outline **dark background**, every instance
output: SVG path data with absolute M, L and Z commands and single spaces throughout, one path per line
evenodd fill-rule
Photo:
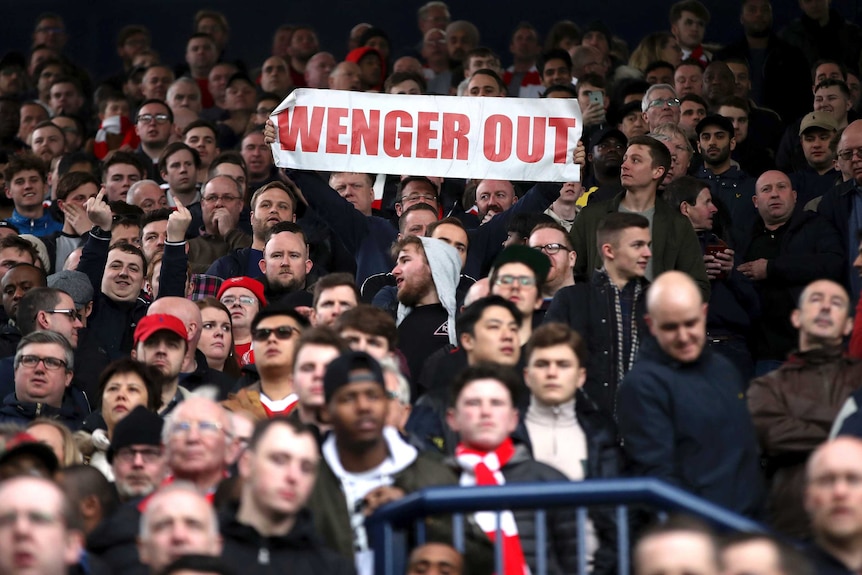
M 292 0 L 277 2 L 269 0 L 140 0 L 136 2 L 125 0 L 30 0 L 20 1 L 0 0 L 0 54 L 12 49 L 27 52 L 36 17 L 45 10 L 59 13 L 65 20 L 69 39 L 66 52 L 73 60 L 89 69 L 97 81 L 119 70 L 120 64 L 115 51 L 116 32 L 125 24 L 144 24 L 153 31 L 153 46 L 167 64 L 183 62 L 186 39 L 191 32 L 194 12 L 205 7 L 224 12 L 231 25 L 231 37 L 226 58 L 243 59 L 250 67 L 259 66 L 269 53 L 273 31 L 283 23 L 309 23 L 317 30 L 321 48 L 330 51 L 339 59 L 344 56 L 349 29 L 357 23 L 367 21 L 388 31 L 395 56 L 400 48 L 415 45 L 419 40 L 415 10 L 425 2 L 418 0 Z M 482 34 L 481 43 L 494 49 L 501 55 L 504 66 L 510 64 L 508 52 L 509 36 L 517 23 L 525 19 L 537 27 L 542 38 L 555 21 L 568 18 L 583 27 L 595 19 L 601 19 L 633 48 L 644 35 L 654 30 L 668 29 L 668 10 L 672 2 L 652 0 L 595 0 L 583 2 L 552 0 L 533 0 L 518 2 L 507 0 L 449 1 L 452 19 L 466 19 L 476 24 Z M 735 0 L 706 0 L 706 4 L 713 16 L 705 37 L 708 42 L 731 42 L 741 34 L 738 19 L 740 3 Z M 779 29 L 801 13 L 795 0 L 774 0 L 775 28 Z M 862 18 L 862 0 L 833 0 L 832 6 L 848 19 L 857 22 Z

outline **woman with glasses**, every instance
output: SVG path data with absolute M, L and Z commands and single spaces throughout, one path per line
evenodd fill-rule
M 161 378 L 154 369 L 140 362 L 125 357 L 112 363 L 102 372 L 99 382 L 99 393 L 101 400 L 100 410 L 93 413 L 85 420 L 82 430 L 75 433 L 75 441 L 88 463 L 102 471 L 109 480 L 113 482 L 113 473 L 106 456 L 116 425 L 137 406 L 142 405 L 155 413 L 161 405 Z
M 231 315 L 227 307 L 215 298 L 208 297 L 195 302 L 201 311 L 202 319 L 202 334 L 197 348 L 206 356 L 209 367 L 238 379 L 240 375 L 240 370 L 233 343 Z

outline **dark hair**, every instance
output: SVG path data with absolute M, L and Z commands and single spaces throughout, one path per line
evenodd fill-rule
M 398 185 L 395 199 L 396 203 L 400 203 L 402 198 L 403 190 L 409 183 L 418 182 L 424 184 L 429 187 L 436 197 L 439 196 L 439 188 L 428 177 L 422 176 L 408 176 L 400 181 Z
M 173 112 L 169 105 L 163 100 L 155 98 L 150 98 L 141 103 L 135 118 L 135 123 L 137 123 L 137 119 L 140 114 L 140 110 L 147 105 L 152 104 L 158 104 L 164 107 L 169 118 L 169 122 L 173 125 L 174 119 Z M 165 65 L 156 64 L 147 69 L 160 67 L 166 69 L 170 71 L 169 67 Z
M 596 233 L 597 241 L 597 245 L 600 251 L 602 245 L 608 243 L 614 244 L 618 239 L 619 233 L 628 228 L 635 227 L 643 229 L 649 229 L 649 220 L 645 217 L 639 214 L 622 212 L 614 212 L 609 214 L 599 222 Z
M 722 553 L 734 546 L 756 542 L 763 542 L 771 545 L 776 549 L 779 562 L 779 570 L 788 575 L 813 575 L 814 570 L 810 560 L 796 549 L 773 536 L 763 533 L 737 532 L 720 537 L 719 546 Z
M 725 106 L 733 107 L 744 110 L 747 116 L 750 115 L 751 108 L 749 103 L 746 99 L 735 96 L 729 96 L 718 102 L 718 108 Z M 687 101 L 695 96 L 694 94 L 688 94 L 680 101 Z
M 605 89 L 607 84 L 607 83 L 604 77 L 598 74 L 594 73 L 587 73 L 578 79 L 578 84 L 576 88 L 577 92 L 580 93 L 582 84 L 587 84 L 591 85 L 597 88 Z
M 169 158 L 180 151 L 186 151 L 190 153 L 193 159 L 194 164 L 197 170 L 201 168 L 201 160 L 198 151 L 182 142 L 172 142 L 163 150 L 159 157 L 158 164 L 158 169 L 160 173 L 167 171 L 167 163 Z
M 107 179 L 107 173 L 109 168 L 118 164 L 124 164 L 131 165 L 136 168 L 142 178 L 146 175 L 146 171 L 143 165 L 136 155 L 130 152 L 115 150 L 107 155 L 101 164 L 102 168 L 102 175 L 103 181 Z
M 577 98 L 577 92 L 574 86 L 561 84 L 556 84 L 549 87 L 541 94 L 540 98 L 547 98 L 550 93 L 557 92 L 565 92 L 569 94 L 572 98 Z
M 142 232 L 145 227 L 151 223 L 161 221 L 167 221 L 173 212 L 172 208 L 161 208 L 145 213 L 140 220 L 140 225 Z
M 491 295 L 478 299 L 464 308 L 456 318 L 456 333 L 459 341 L 463 334 L 475 335 L 475 325 L 481 318 L 486 310 L 491 307 L 501 307 L 509 311 L 520 326 L 523 322 L 523 316 L 514 303 L 498 295 Z
M 118 31 L 117 40 L 117 46 L 121 47 L 130 37 L 140 34 L 146 35 L 149 40 L 151 37 L 151 33 L 147 27 L 140 25 L 126 25 Z
M 527 239 L 534 228 L 540 224 L 545 223 L 554 222 L 553 218 L 544 213 L 528 212 L 519 212 L 512 215 L 507 225 L 506 229 L 507 233 L 518 233 L 522 238 Z
M 39 256 L 37 251 L 33 244 L 25 239 L 17 235 L 7 235 L 0 238 L 0 251 L 10 248 L 15 248 L 20 252 L 24 252 L 30 255 L 32 259 L 31 264 L 35 265 L 35 261 L 39 261 Z
M 704 65 L 698 60 L 690 57 L 681 61 L 677 68 L 684 66 L 697 66 L 703 73 Z
M 848 74 L 848 69 L 845 64 L 839 61 L 832 59 L 825 58 L 821 58 L 815 62 L 812 66 L 810 70 L 812 83 L 816 82 L 816 72 L 819 67 L 825 64 L 833 64 L 839 67 L 841 73 L 845 82 Z
M 522 381 L 511 367 L 503 366 L 499 364 L 487 362 L 479 362 L 462 370 L 454 379 L 450 387 L 449 406 L 454 407 L 462 391 L 472 382 L 483 379 L 493 379 L 499 381 L 509 392 L 513 408 L 518 404 L 518 399 L 524 386 Z
M 233 344 L 233 335 L 231 335 L 231 345 L 223 367 L 222 372 L 236 379 L 242 376 L 240 365 L 237 358 L 237 354 L 235 344 Z M 232 319 L 229 309 L 215 297 L 209 296 L 194 302 L 201 311 L 208 308 L 212 308 L 224 312 L 227 316 L 232 327 Z M 188 278 L 192 274 L 188 271 L 186 277 Z M 155 266 L 151 266 L 153 270 Z
M 424 77 L 419 74 L 412 72 L 395 72 L 388 77 L 384 83 L 383 93 L 389 93 L 392 87 L 406 81 L 415 81 L 419 87 L 422 94 L 427 93 L 427 83 Z
M 339 334 L 346 329 L 350 329 L 385 338 L 388 343 L 390 350 L 395 350 L 397 343 L 397 329 L 394 320 L 391 315 L 382 309 L 371 305 L 361 304 L 341 314 L 336 320 L 334 328 Z
M 26 153 L 18 155 L 12 155 L 4 171 L 7 188 L 15 175 L 21 172 L 30 170 L 37 171 L 43 182 L 47 182 L 47 177 L 48 167 L 42 159 L 31 153 Z M 49 122 L 42 122 L 36 128 L 49 124 L 59 130 L 60 128 Z
M 56 186 L 56 198 L 59 200 L 66 200 L 70 193 L 84 185 L 89 184 L 95 185 L 98 192 L 101 183 L 89 172 L 80 172 L 76 171 L 67 173 L 61 177 Z
M 52 80 L 49 89 L 58 84 L 69 84 L 73 85 L 75 89 L 78 93 L 78 95 L 83 95 L 83 91 L 79 80 L 73 76 L 69 75 L 62 75 L 57 77 Z
M 102 516 L 106 517 L 111 516 L 119 505 L 119 498 L 116 490 L 99 469 L 91 465 L 75 464 L 63 468 L 61 486 L 66 496 L 70 501 L 79 502 L 91 497 L 96 498 L 100 504 Z M 71 529 L 75 526 L 66 526 Z
M 484 68 L 475 71 L 471 76 L 471 79 L 476 76 L 481 75 L 485 75 L 490 77 L 494 79 L 497 83 L 498 87 L 502 93 L 506 94 L 508 90 L 506 85 L 496 71 L 488 68 Z M 469 86 L 469 80 L 468 83 Z
M 66 153 L 59 157 L 59 161 L 57 164 L 57 176 L 62 177 L 68 174 L 74 165 L 84 163 L 89 164 L 90 168 L 88 173 L 95 175 L 98 173 L 99 161 L 93 155 L 83 151 L 75 151 L 77 152 Z
M 251 330 L 254 331 L 260 322 L 270 317 L 281 316 L 290 317 L 296 321 L 301 328 L 306 328 L 310 325 L 308 319 L 291 307 L 281 306 L 268 306 L 256 314 L 252 321 Z
M 162 406 L 162 398 L 161 398 L 163 378 L 159 372 L 153 367 L 127 357 L 124 357 L 112 362 L 101 372 L 98 383 L 99 395 L 98 399 L 100 407 L 105 389 L 110 379 L 119 374 L 135 374 L 143 381 L 148 393 L 147 407 L 149 411 L 155 412 Z
M 31 289 L 23 296 L 19 302 L 16 317 L 16 322 L 21 334 L 26 335 L 34 332 L 39 329 L 36 321 L 36 317 L 40 311 L 50 310 L 55 309 L 60 300 L 61 289 L 46 287 L 36 287 Z
M 438 227 L 446 224 L 455 226 L 465 231 L 466 234 L 466 229 L 462 221 L 456 217 L 452 216 L 449 216 L 433 222 L 426 227 L 426 237 L 432 237 L 433 232 Z M 469 248 L 469 234 L 466 240 Z
M 146 269 L 147 263 L 146 258 L 142 250 L 136 246 L 124 241 L 120 241 L 110 245 L 109 251 L 118 250 L 124 253 L 130 254 L 139 257 L 142 263 L 142 268 Z
M 247 177 L 247 168 L 245 160 L 239 152 L 235 151 L 224 151 L 215 157 L 210 164 L 209 171 L 209 177 L 211 177 L 216 167 L 222 164 L 232 164 L 240 166 Z
M 408 246 L 415 246 L 417 250 L 421 255 L 425 264 L 430 266 L 425 252 L 424 245 L 418 237 L 414 236 L 405 236 L 393 243 L 390 250 L 390 255 L 393 260 L 397 260 L 400 252 Z
M 305 345 L 315 345 L 326 346 L 334 348 L 338 351 L 339 355 L 348 352 L 350 349 L 344 339 L 340 337 L 336 331 L 330 327 L 320 326 L 312 327 L 304 331 L 295 346 L 292 363 L 295 369 L 300 351 Z
M 320 297 L 324 290 L 340 286 L 345 286 L 350 287 L 353 291 L 358 303 L 360 300 L 360 294 L 356 284 L 355 278 L 352 274 L 345 272 L 337 272 L 325 275 L 318 280 L 314 285 L 313 300 L 312 308 L 316 308 Z
M 670 169 L 672 160 L 668 148 L 661 142 L 650 136 L 643 135 L 633 137 L 628 140 L 627 148 L 636 145 L 646 146 L 649 150 L 653 168 L 662 167 L 664 172 L 656 184 L 660 184 Z
M 202 127 L 210 130 L 217 139 L 218 135 L 218 132 L 216 127 L 213 123 L 203 119 L 198 119 L 189 123 L 183 130 L 182 134 L 183 140 L 191 130 Z
M 682 17 L 682 12 L 687 11 L 692 13 L 696 16 L 704 21 L 704 24 L 708 24 L 710 20 L 710 13 L 706 7 L 698 0 L 683 0 L 672 5 L 669 14 L 669 21 L 672 26 Z
M 668 184 L 665 188 L 663 195 L 664 199 L 668 202 L 675 211 L 679 211 L 680 205 L 684 202 L 689 205 L 694 206 L 701 191 L 705 188 L 709 189 L 709 183 L 691 176 L 685 175 Z
M 575 39 L 576 43 L 580 43 L 582 35 L 579 27 L 573 22 L 569 20 L 562 20 L 554 23 L 547 35 L 545 46 L 546 50 L 554 49 L 561 41 L 567 38 Z
M 647 65 L 643 72 L 645 76 L 654 71 L 660 69 L 669 69 L 673 75 L 675 68 L 672 63 L 662 60 L 656 60 Z
M 438 215 L 438 210 L 430 205 L 422 202 L 411 206 L 403 211 L 398 221 L 399 227 L 399 232 L 403 233 L 407 215 L 419 211 L 426 211 L 433 214 L 436 222 Z
M 665 521 L 651 525 L 642 531 L 636 542 L 632 549 L 634 556 L 637 557 L 637 549 L 647 538 L 682 532 L 703 536 L 708 539 L 713 552 L 711 558 L 717 567 L 720 563 L 718 553 L 718 549 L 714 532 L 707 523 L 695 517 L 684 515 L 670 515 Z
M 709 110 L 709 106 L 705 99 L 701 96 L 693 93 L 690 93 L 680 98 L 680 103 L 689 102 L 694 102 L 702 106 L 705 110 Z
M 277 425 L 284 425 L 288 427 L 297 435 L 309 435 L 314 439 L 315 437 L 311 430 L 308 426 L 297 419 L 281 416 L 283 417 L 275 417 L 259 421 L 255 426 L 249 440 L 246 450 L 249 452 L 254 452 L 262 439 L 272 426 Z
M 540 76 L 544 78 L 544 65 L 551 60 L 556 59 L 562 60 L 571 74 L 572 66 L 572 60 L 570 54 L 565 50 L 557 48 L 553 48 L 543 53 L 540 58 L 537 64 L 537 68 Z
M 827 78 L 816 85 L 814 89 L 815 94 L 819 90 L 824 88 L 833 87 L 838 87 L 841 92 L 847 99 L 851 99 L 851 94 L 846 82 L 839 80 Z
M 284 233 L 286 232 L 295 234 L 301 237 L 304 244 L 308 244 L 306 236 L 301 226 L 295 222 L 283 221 L 276 224 L 266 232 L 265 243 L 268 243 L 272 237 L 280 233 Z
M 572 349 L 578 361 L 580 367 L 585 368 L 587 359 L 587 347 L 584 338 L 569 326 L 558 322 L 546 323 L 534 330 L 526 345 L 524 357 L 527 364 L 534 350 L 561 345 L 565 345 Z

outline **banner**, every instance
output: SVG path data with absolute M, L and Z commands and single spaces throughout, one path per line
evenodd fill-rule
M 311 170 L 486 179 L 559 182 L 580 181 L 580 166 L 573 163 L 574 150 L 582 132 L 580 108 L 576 99 L 538 99 L 397 95 L 303 88 L 295 90 L 276 108 L 271 117 L 276 127 L 276 142 L 271 145 L 276 166 Z

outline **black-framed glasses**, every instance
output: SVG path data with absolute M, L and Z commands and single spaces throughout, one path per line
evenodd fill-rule
M 862 148 L 851 149 L 842 151 L 837 153 L 837 156 L 841 159 L 845 161 L 850 160 L 855 156 L 856 159 L 862 159 Z
M 648 109 L 656 107 L 662 107 L 666 105 L 669 107 L 678 107 L 682 104 L 678 98 L 666 98 L 664 99 L 657 99 L 650 101 L 648 105 Z
M 164 124 L 170 121 L 170 117 L 166 114 L 145 114 L 138 116 L 136 123 L 149 124 L 155 121 L 158 124 Z
M 515 284 L 526 287 L 529 286 L 534 286 L 536 282 L 535 278 L 530 276 L 520 276 L 508 274 L 497 276 L 495 284 L 500 285 L 515 285 Z
M 55 371 L 61 369 L 65 369 L 67 365 L 66 361 L 51 357 L 42 357 L 34 355 L 24 355 L 19 358 L 18 364 L 30 368 L 35 368 L 41 361 L 47 370 Z
M 533 249 L 544 252 L 549 255 L 553 255 L 557 254 L 560 250 L 564 250 L 567 252 L 572 251 L 566 246 L 562 244 L 558 243 L 549 243 L 551 244 L 533 246 Z
M 288 325 L 285 325 L 274 328 L 259 328 L 254 330 L 252 334 L 253 341 L 267 341 L 271 335 L 274 334 L 278 340 L 289 340 L 295 333 L 300 334 L 301 329 Z
M 42 310 L 46 313 L 65 315 L 72 321 L 78 320 L 82 322 L 82 316 L 77 310 L 71 309 L 55 309 L 51 310 Z

